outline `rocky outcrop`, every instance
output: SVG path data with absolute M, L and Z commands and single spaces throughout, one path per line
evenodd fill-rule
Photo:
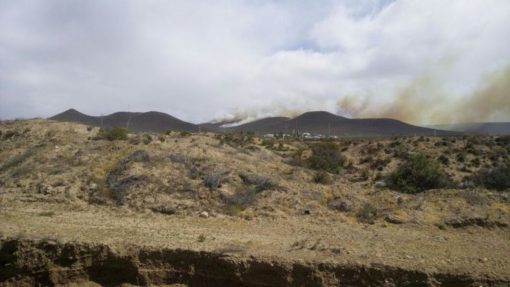
M 144 286 L 181 283 L 190 286 L 476 286 L 507 286 L 508 281 L 491 278 L 474 278 L 469 274 L 434 274 L 380 265 L 341 265 L 329 263 L 291 262 L 251 257 L 239 257 L 222 253 L 173 249 L 157 249 L 133 247 L 120 250 L 115 250 L 105 245 L 69 243 L 64 244 L 52 241 L 30 241 L 4 238 L 1 242 L 0 255 L 0 286 L 51 286 L 75 283 L 82 284 L 109 286 L 117 286 L 125 283 Z

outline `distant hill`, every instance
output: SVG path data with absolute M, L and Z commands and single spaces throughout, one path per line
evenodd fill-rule
M 433 128 L 445 130 L 449 130 L 468 133 L 488 135 L 510 135 L 510 122 L 489 122 L 485 123 L 473 123 L 453 124 L 435 125 L 429 127 Z
M 86 115 L 74 109 L 71 109 L 50 118 L 52 120 L 74 122 L 95 126 L 112 127 L 125 127 L 133 131 L 163 132 L 169 130 L 195 132 L 200 130 L 218 132 L 234 131 L 253 132 L 258 134 L 275 133 L 283 133 L 290 134 L 307 132 L 313 134 L 337 136 L 355 136 L 359 137 L 370 136 L 400 136 L 423 135 L 454 135 L 459 133 L 438 129 L 426 128 L 412 125 L 393 119 L 351 119 L 339 116 L 328 112 L 318 111 L 304 113 L 294 118 L 282 117 L 271 117 L 259 119 L 254 121 L 235 126 L 232 122 L 222 122 L 204 123 L 198 125 L 183 121 L 165 113 L 152 111 L 143 113 L 135 112 L 118 112 L 101 117 Z M 230 127 L 225 127 L 226 123 Z
M 400 136 L 423 135 L 454 135 L 458 133 L 448 131 L 431 129 L 412 125 L 393 119 L 350 119 L 322 111 L 316 111 L 312 112 L 308 112 L 294 118 L 279 117 L 262 119 L 234 127 L 229 130 L 259 133 L 284 133 L 291 134 L 297 131 L 300 133 L 306 132 L 314 134 L 318 134 L 336 136 Z
M 101 121 L 100 118 L 87 115 L 80 112 L 74 109 L 70 109 L 65 111 L 50 118 L 48 119 L 59 121 L 70 122 L 83 123 L 81 124 L 91 125 L 95 126 L 100 125 Z
M 291 127 L 289 122 L 290 118 L 284 117 L 269 117 L 267 118 L 259 119 L 254 121 L 243 124 L 235 127 L 227 128 L 227 130 L 240 131 L 249 131 L 257 133 L 274 133 L 281 132 L 290 133 Z
M 133 131 L 140 131 L 163 132 L 168 130 L 193 132 L 199 130 L 198 126 L 194 124 L 186 122 L 164 113 L 151 111 L 151 112 L 140 113 L 136 112 L 119 112 L 104 116 L 92 116 L 86 115 L 74 109 L 71 109 L 56 115 L 50 118 L 52 120 L 81 123 L 88 125 L 108 127 L 125 127 Z

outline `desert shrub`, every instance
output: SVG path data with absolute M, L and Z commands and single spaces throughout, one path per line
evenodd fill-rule
M 30 174 L 34 171 L 34 167 L 29 165 L 24 164 L 24 165 L 19 166 L 12 172 L 11 176 L 15 178 L 18 177 L 22 177 Z
M 87 132 L 88 130 L 89 132 L 93 130 L 93 127 L 91 126 L 87 126 L 86 130 L 87 128 Z
M 311 149 L 312 153 L 310 157 L 306 160 L 306 164 L 309 168 L 317 170 L 321 170 L 337 174 L 342 170 L 346 162 L 346 158 L 341 153 L 338 146 L 334 143 L 330 142 L 323 142 L 311 145 Z
M 362 181 L 366 181 L 370 179 L 370 175 L 371 173 L 369 169 L 365 167 L 359 170 L 359 179 Z
M 462 165 L 464 166 L 461 166 L 458 170 L 462 172 L 469 173 L 471 172 L 471 168 L 470 170 L 466 165 Z
M 473 182 L 477 185 L 496 190 L 500 191 L 505 190 L 510 188 L 510 160 L 505 161 L 492 168 L 484 168 L 478 171 L 473 177 Z
M 143 137 L 143 142 L 146 146 L 147 145 L 151 143 L 153 139 L 151 135 L 147 134 L 144 134 Z
M 158 139 L 161 143 L 165 142 L 165 137 L 162 135 L 161 134 L 158 138 Z
M 221 145 L 226 144 L 227 144 L 233 147 L 244 147 L 245 145 L 252 144 L 253 142 L 253 136 L 251 133 L 246 135 L 242 133 L 226 133 L 222 135 L 218 135 L 217 138 L 220 142 Z
M 332 179 L 331 175 L 327 172 L 323 171 L 318 171 L 314 174 L 313 178 L 313 182 L 320 184 L 330 184 L 332 183 Z
M 258 193 L 255 188 L 251 187 L 243 187 L 238 189 L 237 189 L 235 193 L 231 195 L 222 194 L 222 198 L 225 204 L 230 208 L 241 210 L 245 209 L 247 207 L 252 204 L 256 201 L 256 196 Z
M 475 167 L 480 167 L 481 163 L 481 160 L 479 158 L 475 158 L 471 160 L 471 165 Z
M 128 130 L 124 128 L 116 127 L 112 127 L 114 128 L 101 128 L 98 133 L 97 136 L 98 139 L 105 139 L 110 141 L 119 140 L 127 140 L 128 136 Z
M 35 215 L 39 216 L 44 217 L 51 217 L 55 215 L 55 212 L 51 211 L 41 211 L 43 212 L 39 212 Z
M 449 179 L 436 162 L 428 158 L 423 154 L 411 155 L 407 161 L 400 165 L 396 171 L 390 175 L 389 182 L 391 187 L 402 192 L 414 194 L 430 189 L 445 187 L 449 184 Z
M 494 141 L 500 145 L 510 145 L 510 135 L 506 136 L 503 136 L 499 137 Z
M 272 189 L 278 187 L 277 184 L 275 184 L 271 178 L 251 173 L 240 173 L 239 176 L 243 182 L 245 184 L 254 186 L 257 192 L 261 192 L 265 190 Z
M 139 135 L 136 135 L 129 138 L 129 143 L 133 145 L 138 145 L 139 143 L 140 145 L 141 139 Z
M 265 138 L 265 140 L 264 138 L 260 144 L 265 147 L 270 149 L 273 148 L 273 147 L 276 142 L 276 140 L 272 139 Z
M 221 187 L 222 183 L 227 179 L 228 172 L 215 172 L 207 174 L 203 177 L 203 182 L 205 186 L 211 189 L 215 189 L 219 187 Z
M 359 221 L 363 223 L 374 224 L 379 215 L 379 213 L 376 207 L 369 203 L 367 203 L 363 205 L 363 207 L 358 211 L 357 215 L 358 221 Z
M 290 155 L 290 159 L 286 162 L 289 164 L 297 166 L 302 166 L 303 164 L 303 157 L 304 149 L 300 147 L 296 150 Z
M 445 155 L 443 155 L 445 154 L 441 155 L 438 157 L 438 161 L 442 164 L 447 166 L 448 164 L 449 166 L 449 158 Z
M 470 189 L 461 193 L 461 195 L 466 201 L 468 204 L 473 205 L 485 205 L 489 203 L 489 200 L 487 196 L 483 194 L 481 194 L 479 190 Z
M 2 172 L 11 168 L 12 167 L 18 166 L 30 157 L 34 155 L 36 152 L 37 148 L 29 148 L 22 153 L 9 158 L 1 165 L 0 166 L 0 172 Z
M 181 131 L 180 134 L 181 137 L 187 137 L 191 135 L 191 133 L 187 131 Z
M 7 140 L 12 138 L 16 136 L 19 136 L 19 133 L 16 131 L 8 130 L 4 133 L 3 138 L 5 140 Z
M 406 159 L 409 157 L 409 151 L 407 147 L 402 145 L 400 145 L 395 148 L 393 152 L 393 155 L 395 158 Z
M 376 169 L 380 171 L 381 171 L 391 162 L 391 158 L 386 158 L 382 159 L 380 158 L 376 158 L 375 160 L 371 162 L 370 166 L 372 169 Z

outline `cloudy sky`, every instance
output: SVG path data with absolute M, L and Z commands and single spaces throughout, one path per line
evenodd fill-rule
M 462 121 L 510 121 L 510 0 L 324 0 L 320 1 L 276 0 L 164 0 L 0 0 L 0 118 L 47 117 L 71 107 L 92 115 L 106 114 L 120 110 L 143 111 L 156 110 L 169 113 L 186 121 L 201 122 L 238 114 L 253 117 L 283 114 L 288 115 L 307 110 L 325 110 L 352 117 L 393 117 L 419 124 Z

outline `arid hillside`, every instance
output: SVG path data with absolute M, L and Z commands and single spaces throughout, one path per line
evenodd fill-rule
M 101 130 L 97 127 L 45 120 L 3 121 L 0 126 L 0 233 L 5 247 L 0 250 L 6 260 L 0 262 L 0 285 L 39 281 L 62 284 L 77 281 L 104 285 L 133 284 L 137 285 L 181 283 L 190 286 L 220 286 L 226 282 L 234 286 L 336 286 L 342 282 L 349 282 L 346 286 L 474 286 L 510 283 L 510 221 L 509 166 L 510 139 L 506 137 L 390 137 L 307 141 L 295 138 L 261 138 L 245 133 L 128 133 L 121 129 Z M 214 261 L 227 260 L 237 275 L 209 274 L 197 263 L 201 257 Z M 122 260 L 132 272 L 130 276 L 109 281 L 95 271 L 98 266 L 107 266 L 112 274 L 116 272 L 110 260 Z M 154 251 L 189 259 L 179 267 L 175 260 L 153 261 Z M 111 254 L 90 262 L 84 259 L 86 252 L 99 252 L 101 248 L 112 249 Z M 17 252 L 45 254 L 41 262 L 32 264 Z M 66 248 L 74 250 L 72 263 L 59 259 Z M 44 279 L 34 276 L 31 271 L 47 274 Z M 68 271 L 73 268 L 81 275 L 73 277 Z M 189 250 L 189 255 L 177 254 L 175 250 Z M 208 285 L 203 280 L 218 281 Z M 59 247 L 51 249 L 45 242 Z

